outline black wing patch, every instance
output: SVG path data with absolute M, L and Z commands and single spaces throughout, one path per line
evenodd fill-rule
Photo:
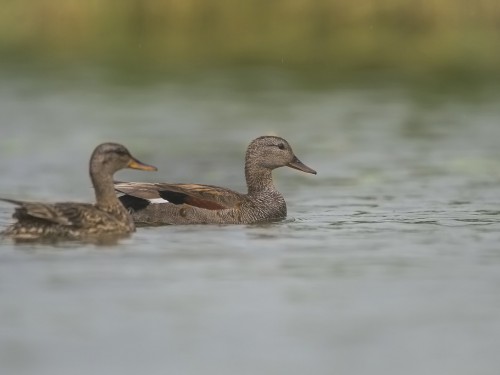
M 119 197 L 119 199 L 125 208 L 127 208 L 130 212 L 130 210 L 135 211 L 139 211 L 144 209 L 151 203 L 147 200 L 139 198 L 129 195 L 124 195 Z

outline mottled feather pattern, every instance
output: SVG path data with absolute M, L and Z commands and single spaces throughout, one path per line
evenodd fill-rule
M 5 200 L 20 206 L 15 211 L 13 217 L 19 221 L 7 228 L 3 234 L 12 235 L 22 238 L 36 237 L 42 235 L 46 237 L 54 236 L 68 238 L 77 238 L 83 235 L 91 235 L 99 233 L 131 233 L 135 228 L 133 222 L 125 208 L 119 202 L 115 205 L 102 209 L 91 204 L 67 202 L 49 204 L 34 202 L 24 202 L 9 200 Z
M 175 224 L 248 224 L 281 220 L 285 218 L 287 214 L 286 204 L 284 198 L 279 192 L 275 191 L 265 195 L 256 197 L 252 197 L 244 196 L 236 207 L 217 210 L 212 210 L 196 207 L 186 204 L 177 205 L 173 204 L 150 204 L 147 207 L 131 213 L 137 224 L 144 225 Z
M 86 224 L 82 221 L 83 213 L 94 207 L 93 205 L 87 204 L 76 205 L 71 203 L 62 203 L 48 204 L 33 202 L 19 202 L 20 207 L 16 209 L 14 217 L 19 220 L 27 219 L 29 216 L 64 226 L 74 226 L 81 227 Z

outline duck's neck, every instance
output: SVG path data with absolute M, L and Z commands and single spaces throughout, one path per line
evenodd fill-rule
M 95 167 L 91 164 L 90 169 L 90 175 L 93 186 L 95 191 L 96 201 L 97 206 L 104 209 L 116 207 L 121 204 L 117 198 L 114 186 L 112 174 Z
M 248 190 L 248 194 L 253 194 L 258 193 L 263 191 L 276 190 L 273 183 L 272 175 L 272 171 L 268 168 L 260 166 L 256 163 L 252 162 L 251 160 L 247 160 L 245 164 L 245 174 Z

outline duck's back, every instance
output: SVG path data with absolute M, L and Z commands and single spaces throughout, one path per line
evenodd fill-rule
M 24 239 L 32 239 L 44 237 L 57 237 L 77 239 L 86 236 L 105 234 L 112 234 L 129 233 L 134 230 L 134 225 L 129 215 L 124 209 L 119 207 L 105 211 L 91 204 L 66 202 L 50 204 L 31 202 L 25 202 L 8 200 L 10 202 L 18 205 L 13 216 L 17 221 L 5 230 L 2 234 Z

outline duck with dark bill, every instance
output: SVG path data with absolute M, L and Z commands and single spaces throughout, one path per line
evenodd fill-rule
M 285 139 L 274 136 L 262 136 L 252 141 L 248 147 L 245 160 L 245 174 L 248 191 L 245 195 L 226 188 L 211 185 L 189 184 L 122 182 L 115 183 L 115 189 L 124 195 L 120 197 L 121 201 L 131 212 L 136 224 L 145 225 L 188 224 L 245 224 L 280 220 L 285 218 L 287 214 L 287 207 L 283 196 L 273 184 L 272 171 L 277 168 L 287 166 L 307 173 L 316 174 L 316 171 L 302 163 L 295 155 L 290 145 Z

